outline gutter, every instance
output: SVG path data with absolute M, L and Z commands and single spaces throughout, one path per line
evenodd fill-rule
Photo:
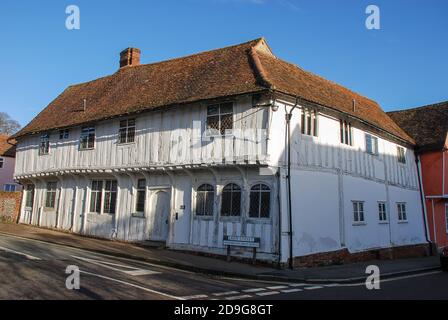
M 415 160 L 417 168 L 418 182 L 419 180 L 420 195 L 422 207 L 423 220 L 424 224 L 425 236 L 426 240 L 429 245 L 430 255 L 433 255 L 433 249 L 431 240 L 429 239 L 429 235 L 427 217 L 427 213 L 426 206 L 424 198 L 424 191 L 422 182 L 421 167 L 420 156 L 415 153 Z

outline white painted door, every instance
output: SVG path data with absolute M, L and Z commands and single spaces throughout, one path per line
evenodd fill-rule
M 154 190 L 151 195 L 150 204 L 150 208 L 148 220 L 148 239 L 155 241 L 166 241 L 168 237 L 169 225 L 170 201 L 170 195 L 167 189 L 161 190 Z

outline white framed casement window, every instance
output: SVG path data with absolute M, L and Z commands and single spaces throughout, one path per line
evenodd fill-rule
M 353 209 L 353 223 L 354 225 L 365 224 L 364 204 L 364 201 L 352 201 Z
M 90 197 L 90 213 L 107 214 L 115 214 L 116 209 L 117 191 L 117 180 L 92 180 L 91 184 Z
M 398 222 L 407 222 L 407 216 L 406 207 L 406 203 L 402 202 L 397 204 Z
M 388 221 L 386 206 L 386 202 L 382 201 L 379 201 L 378 204 L 378 208 L 379 222 L 382 223 L 387 223 Z
M 206 131 L 206 136 L 215 136 L 232 134 L 233 126 L 233 102 L 227 102 L 223 103 L 211 105 L 207 106 Z
M 69 130 L 67 129 L 62 129 L 64 130 L 59 130 L 59 139 L 61 140 L 65 140 L 69 138 Z
M 317 137 L 318 135 L 318 114 L 316 110 L 307 108 L 302 108 L 301 115 L 301 133 L 304 135 L 313 136 Z
M 365 135 L 366 151 L 368 153 L 374 155 L 378 155 L 378 138 L 369 134 L 366 133 Z
M 252 186 L 250 192 L 249 217 L 250 218 L 258 218 L 265 219 L 270 218 L 271 198 L 271 190 L 269 186 L 263 183 L 259 183 Z
M 47 133 L 45 133 L 41 135 L 40 140 L 39 151 L 39 155 L 48 155 L 49 153 L 49 144 L 50 146 L 49 139 L 49 134 Z
M 47 183 L 46 194 L 45 203 L 45 207 L 49 209 L 55 209 L 56 203 L 57 183 L 58 182 L 49 182 Z
M 101 213 L 102 192 L 103 186 L 103 181 L 101 180 L 93 180 L 91 183 L 90 204 L 90 212 L 93 213 Z
M 195 212 L 196 216 L 210 216 L 210 217 L 214 215 L 214 206 L 215 194 L 214 187 L 209 184 L 203 184 L 198 187 L 196 191 L 196 195 Z
M 118 143 L 121 144 L 131 143 L 135 142 L 136 124 L 136 123 L 135 119 L 127 119 L 125 120 L 121 120 L 119 126 L 119 134 Z
M 35 188 L 33 184 L 27 184 L 25 190 L 25 207 L 27 208 L 31 208 L 33 207 L 34 197 Z
M 4 187 L 4 191 L 9 192 L 15 192 L 16 190 L 16 185 L 14 184 L 5 184 Z
M 135 211 L 138 213 L 144 213 L 145 209 L 146 195 L 146 179 L 139 179 L 137 182 L 136 201 L 136 206 Z
M 340 120 L 340 142 L 347 145 L 352 146 L 353 146 L 353 142 L 352 127 L 350 122 L 344 120 Z
M 242 194 L 241 189 L 237 184 L 231 183 L 224 186 L 222 192 L 221 215 L 222 216 L 232 217 L 236 217 L 241 216 L 241 198 Z
M 95 141 L 95 127 L 83 127 L 81 131 L 80 142 L 80 150 L 89 150 L 94 149 Z
M 117 189 L 117 181 L 115 180 L 105 180 L 104 183 L 104 198 L 103 213 L 111 214 L 115 214 L 116 209 Z
M 406 149 L 400 146 L 397 146 L 397 158 L 398 162 L 402 164 L 406 164 L 405 150 Z

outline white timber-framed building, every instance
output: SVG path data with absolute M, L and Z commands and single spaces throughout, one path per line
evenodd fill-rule
M 153 64 L 140 64 L 140 51 L 132 47 L 120 54 L 120 69 L 113 75 L 69 87 L 13 138 L 17 140 L 15 177 L 25 188 L 19 222 L 45 227 L 62 229 L 93 236 L 128 241 L 162 241 L 169 248 L 225 255 L 223 236 L 228 235 L 261 238 L 257 259 L 284 264 L 297 259 L 297 265 L 306 264 L 323 255 L 329 260 L 344 260 L 374 251 L 421 248 L 426 244 L 424 219 L 414 152 L 414 141 L 389 118 L 375 102 L 334 83 L 307 72 L 274 56 L 266 41 L 262 38 L 246 43 Z M 232 251 L 235 256 L 250 257 L 252 251 L 242 248 Z M 287 134 L 286 115 L 292 113 L 289 140 Z M 288 177 L 288 146 L 290 146 L 290 173 Z M 288 181 L 291 185 L 291 197 L 288 192 Z

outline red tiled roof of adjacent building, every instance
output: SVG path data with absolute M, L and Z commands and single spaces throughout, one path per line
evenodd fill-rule
M 4 134 L 0 134 L 0 158 L 1 156 L 8 157 L 15 157 L 16 147 L 7 142 L 9 141 L 8 140 L 9 136 Z M 10 143 L 14 143 L 13 141 Z
M 263 38 L 241 44 L 157 63 L 132 66 L 121 68 L 112 75 L 69 87 L 13 137 L 50 130 L 74 126 L 118 116 L 198 101 L 261 91 L 270 89 L 305 99 L 315 103 L 347 113 L 387 132 L 402 140 L 413 143 L 413 139 L 388 117 L 377 103 L 334 83 L 301 69 L 274 56 Z M 356 110 L 353 109 L 353 100 L 356 100 Z
M 448 125 L 448 101 L 420 107 L 398 111 L 388 112 L 389 116 L 414 139 L 417 145 L 417 149 L 420 151 L 442 150 L 447 141 Z

